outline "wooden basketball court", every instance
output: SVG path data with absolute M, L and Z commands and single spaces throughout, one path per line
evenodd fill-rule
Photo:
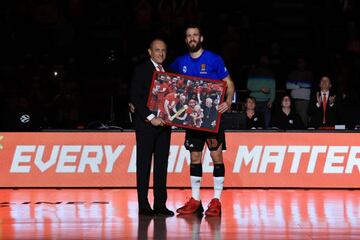
M 137 198 L 136 189 L 0 189 L 0 239 L 153 239 L 325 239 L 360 239 L 360 190 L 353 190 L 315 189 L 311 190 L 297 189 L 226 189 L 222 196 L 222 216 L 209 218 L 204 216 L 195 216 L 153 217 L 139 217 L 137 213 Z M 174 210 L 182 205 L 191 193 L 191 189 L 168 189 L 168 208 Z M 212 197 L 212 189 L 203 189 L 201 193 L 204 209 Z

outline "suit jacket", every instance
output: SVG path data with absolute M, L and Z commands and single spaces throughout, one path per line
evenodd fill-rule
M 148 96 L 150 91 L 152 80 L 153 74 L 156 69 L 150 59 L 148 59 L 144 62 L 139 64 L 135 67 L 131 84 L 130 96 L 130 100 L 134 105 L 135 109 L 135 113 L 133 115 L 133 121 L 135 130 L 153 131 L 162 127 L 155 127 L 147 120 L 147 116 L 153 113 L 156 117 L 156 113 L 151 112 L 148 108 L 147 105 Z
M 331 107 L 329 101 L 327 101 L 326 112 L 325 114 L 326 122 L 327 123 L 323 124 L 323 117 L 324 111 L 322 105 L 319 106 L 321 107 L 317 107 L 316 102 L 317 104 L 317 97 L 315 92 L 312 97 L 310 103 L 309 112 L 310 118 L 311 116 L 310 126 L 313 127 L 317 128 L 323 126 L 333 126 L 336 124 L 337 118 L 337 104 L 336 98 L 334 103 Z M 335 95 L 331 90 L 329 93 L 329 97 Z

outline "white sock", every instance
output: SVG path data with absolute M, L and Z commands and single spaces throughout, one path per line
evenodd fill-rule
M 201 181 L 202 177 L 194 176 L 190 176 L 191 183 L 192 195 L 192 196 L 194 199 L 199 201 L 200 199 L 200 191 Z
M 214 198 L 220 199 L 223 188 L 224 182 L 224 177 L 213 177 L 214 187 Z

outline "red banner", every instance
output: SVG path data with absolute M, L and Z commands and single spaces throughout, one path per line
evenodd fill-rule
M 78 132 L 52 133 L 0 133 L 0 187 L 134 187 L 136 183 L 135 174 L 136 156 L 135 132 L 112 132 L 106 133 L 90 132 L 82 133 Z M 227 149 L 224 153 L 224 158 L 226 171 L 225 182 L 225 187 L 311 187 L 334 188 L 359 188 L 360 156 L 360 136 L 356 133 L 328 133 L 226 132 Z M 168 176 L 168 187 L 190 187 L 189 172 L 190 154 L 183 146 L 184 132 L 173 132 L 169 157 Z M 205 147 L 203 157 L 203 170 L 204 174 L 202 186 L 211 188 L 213 167 L 209 150 Z

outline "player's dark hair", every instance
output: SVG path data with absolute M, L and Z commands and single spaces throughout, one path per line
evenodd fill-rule
M 203 35 L 203 32 L 201 26 L 197 24 L 188 24 L 185 28 L 185 29 L 184 33 L 186 37 L 186 33 L 189 28 L 196 28 L 198 29 L 201 36 Z

